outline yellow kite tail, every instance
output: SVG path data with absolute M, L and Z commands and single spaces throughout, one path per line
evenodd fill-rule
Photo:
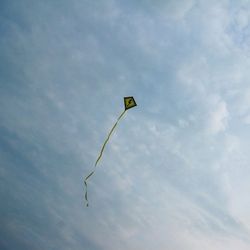
M 106 145 L 110 138 L 112 133 L 113 133 L 114 130 L 120 120 L 125 113 L 126 111 L 125 109 L 118 118 L 116 122 L 113 126 L 107 137 L 107 138 L 104 143 L 102 147 L 99 155 L 96 161 L 94 166 L 94 170 L 87 175 L 89 176 L 86 176 L 84 180 L 85 190 L 85 196 L 86 206 L 88 207 L 89 203 L 88 205 L 88 201 L 87 184 L 87 180 L 95 173 L 96 167 L 98 163 L 101 158 Z

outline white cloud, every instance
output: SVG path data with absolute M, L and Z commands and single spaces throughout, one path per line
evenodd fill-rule
M 250 125 L 250 115 L 248 115 L 244 118 L 244 122 L 249 125 Z
M 197 2 L 194 0 L 183 0 L 179 1 L 169 0 L 171 1 L 167 1 L 165 8 L 166 12 L 166 17 L 170 17 L 177 21 L 180 20 L 184 19 L 185 17 L 195 4 Z
M 222 132 L 226 130 L 228 124 L 229 114 L 226 103 L 222 100 L 215 100 L 215 102 L 212 106 L 208 119 L 208 129 L 212 134 L 216 134 L 220 132 Z
M 241 30 L 246 28 L 248 26 L 249 20 L 249 14 L 247 10 L 242 9 L 242 10 L 239 11 L 236 16 L 236 21 L 238 26 Z

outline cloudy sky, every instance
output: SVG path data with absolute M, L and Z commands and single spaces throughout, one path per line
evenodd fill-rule
M 2 0 L 0 4 L 0 228 L 0 248 L 4 250 L 58 250 L 78 249 L 95 250 L 185 250 L 248 250 L 250 246 L 250 72 L 250 1 L 246 0 L 177 0 L 142 0 L 138 1 L 92 0 L 45 0 L 41 1 L 21 0 Z M 103 142 L 112 126 L 123 109 L 123 96 L 135 96 L 138 106 L 126 113 L 109 142 L 96 172 L 89 182 L 89 207 L 85 208 L 83 179 L 93 167 Z

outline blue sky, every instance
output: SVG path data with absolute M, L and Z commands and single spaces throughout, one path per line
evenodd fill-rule
M 199 1 L 193 0 L 90 1 L 86 0 L 56 1 L 6 1 L 0 2 L 0 224 L 0 248 L 4 250 L 20 249 L 31 250 L 41 249 L 132 250 L 170 249 L 177 250 L 213 250 L 250 249 L 250 154 L 250 2 L 246 0 Z M 89 195 L 90 207 L 84 207 L 83 179 L 92 168 L 107 134 L 123 109 L 123 96 L 135 96 L 138 107 L 128 111 L 117 128 L 105 150 L 102 160 L 89 184 Z

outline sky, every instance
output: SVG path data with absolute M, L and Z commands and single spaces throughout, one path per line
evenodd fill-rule
M 250 1 L 246 0 L 177 0 L 140 0 L 136 1 L 102 0 L 73 0 L 13 1 L 1 0 L 0 7 L 0 222 L 0 249 L 5 250 L 66 250 L 70 249 L 99 250 L 201 250 L 248 250 L 250 246 L 250 80 Z M 89 181 L 89 207 L 84 206 L 84 177 L 92 170 L 102 145 L 109 131 L 124 108 L 123 96 L 134 96 L 138 106 L 126 112 L 108 143 L 95 174 Z

